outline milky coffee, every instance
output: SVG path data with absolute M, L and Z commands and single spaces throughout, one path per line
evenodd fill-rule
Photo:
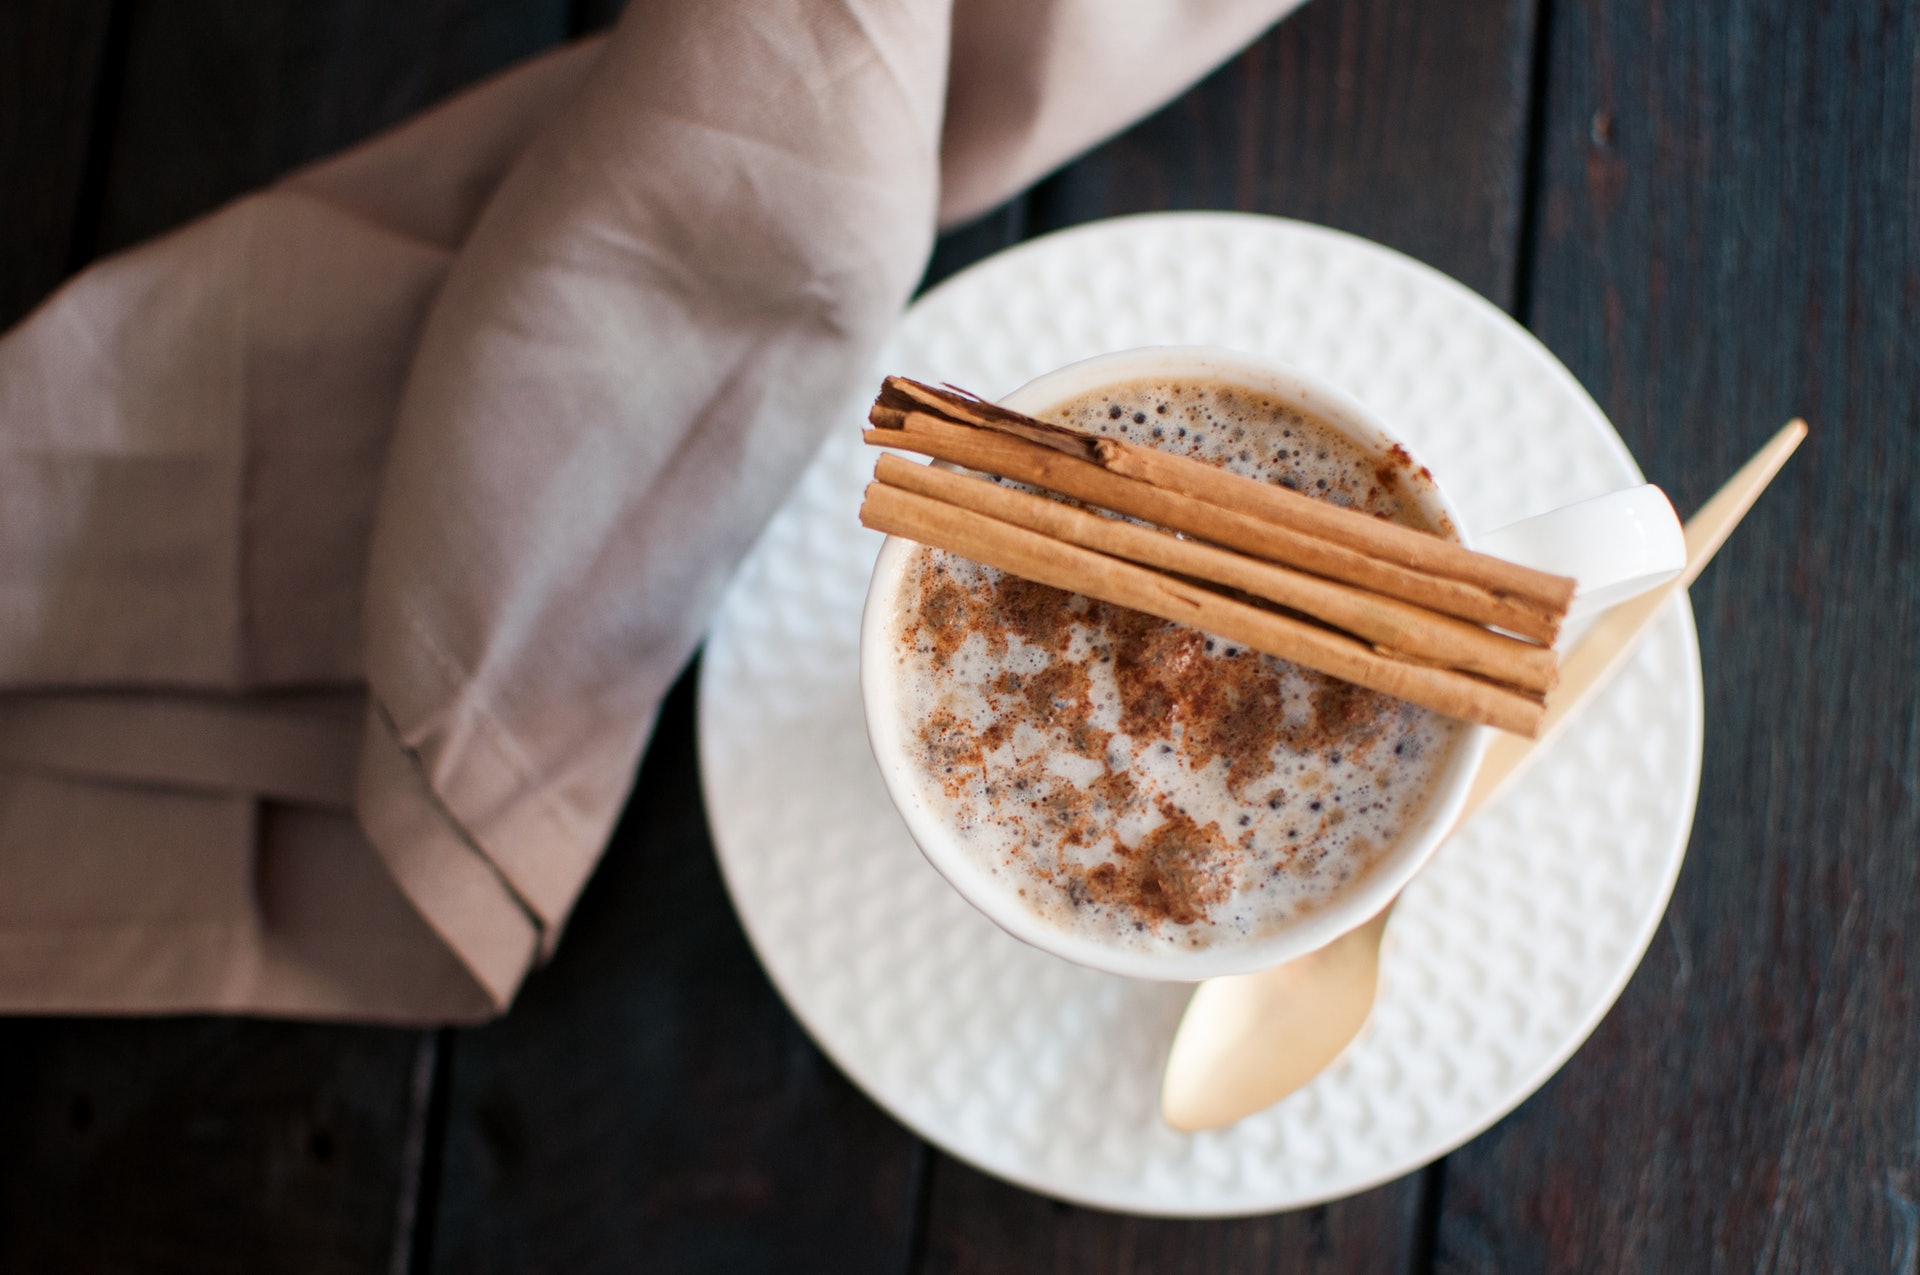
M 1425 804 L 1465 732 L 1449 719 L 1176 625 L 1027 582 L 924 546 L 914 551 L 890 628 L 899 674 L 902 733 L 921 798 L 957 841 L 1046 921 L 1106 943 L 1149 950 L 1256 939 L 1329 901 L 1385 857 Z M 1128 380 L 1045 413 L 1063 424 L 1184 454 L 1429 531 L 1415 493 L 1431 483 L 1401 452 L 1371 455 L 1342 434 L 1266 396 L 1213 379 Z

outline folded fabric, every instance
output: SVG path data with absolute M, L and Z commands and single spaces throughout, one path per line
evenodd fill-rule
M 226 1011 L 398 1021 L 465 1021 L 499 1012 L 554 942 L 607 840 L 664 691 L 691 653 L 729 573 L 830 426 L 854 422 L 876 351 L 922 270 L 935 225 L 976 214 L 1169 96 L 1291 7 L 1287 0 L 992 0 L 727 4 L 669 0 L 630 7 L 613 34 L 526 63 L 383 136 L 79 275 L 0 342 L 0 1010 L 46 1012 Z

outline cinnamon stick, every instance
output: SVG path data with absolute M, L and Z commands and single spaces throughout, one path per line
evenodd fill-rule
M 1468 549 L 1446 538 L 1342 508 L 1277 485 L 1258 482 L 1190 457 L 1116 440 L 1101 439 L 1096 444 L 1099 462 L 1112 472 L 1246 513 L 1281 526 L 1348 546 L 1411 569 L 1472 584 L 1551 614 L 1565 614 L 1577 582 Z
M 1198 585 L 905 489 L 877 482 L 868 486 L 860 517 L 868 528 L 920 542 L 1021 577 L 1201 629 L 1247 647 L 1458 718 L 1529 736 L 1537 731 L 1544 714 L 1544 700 L 1470 675 L 1391 658 L 1355 639 L 1239 601 Z
M 1564 614 L 1572 598 L 1575 581 L 1472 551 L 1447 539 L 1338 507 L 1286 488 L 1253 480 L 1190 457 L 1116 439 L 1104 438 L 1021 414 L 955 390 L 930 386 L 901 377 L 887 377 L 875 405 L 896 423 L 917 409 L 980 428 L 999 430 L 1096 463 L 1115 473 L 1257 517 L 1431 575 L 1458 580 L 1525 603 L 1553 615 Z
M 896 423 L 912 412 L 922 412 L 981 428 L 996 429 L 1083 459 L 1099 462 L 1097 437 L 1018 413 L 985 400 L 951 389 L 931 386 L 899 376 L 887 376 L 872 411 L 883 414 Z M 878 426 L 883 423 L 870 412 L 870 421 Z
M 1125 522 L 979 478 L 883 455 L 874 474 L 881 483 L 935 499 L 1080 547 L 1240 591 L 1301 611 L 1398 655 L 1434 665 L 1462 669 L 1535 694 L 1545 694 L 1556 683 L 1557 667 L 1553 652 L 1414 605 L 1291 570 L 1221 548 Z
M 1552 609 L 1493 590 L 1484 584 L 1435 575 L 1186 494 L 1114 472 L 1100 464 L 1026 438 L 946 420 L 923 411 L 904 411 L 897 426 L 867 431 L 868 443 L 921 453 L 943 461 L 1037 486 L 1289 567 L 1386 594 L 1474 624 L 1496 627 L 1551 645 L 1565 608 Z

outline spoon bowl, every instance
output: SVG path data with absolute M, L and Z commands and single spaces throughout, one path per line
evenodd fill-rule
M 1381 943 L 1392 906 L 1318 950 L 1266 972 L 1207 981 L 1196 988 L 1169 1056 L 1162 1098 L 1163 1118 L 1174 1128 L 1187 1133 L 1220 1127 L 1284 1098 L 1325 1069 L 1357 1038 L 1376 1000 Z

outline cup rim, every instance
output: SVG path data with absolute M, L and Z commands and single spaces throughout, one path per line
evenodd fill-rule
M 1460 814 L 1492 733 L 1488 728 L 1466 724 L 1449 768 L 1435 780 L 1435 793 L 1396 844 L 1363 878 L 1330 901 L 1256 938 L 1193 949 L 1144 950 L 1121 948 L 1053 925 L 1028 908 L 949 834 L 914 780 L 890 664 L 897 664 L 888 630 L 915 542 L 889 535 L 876 558 L 862 614 L 859 659 L 861 695 L 868 739 L 890 798 L 923 856 L 966 901 L 1002 929 L 1029 945 L 1090 969 L 1147 981 L 1186 982 L 1256 972 L 1306 954 L 1364 923 L 1388 905 L 1438 849 Z M 1346 392 L 1290 364 L 1237 350 L 1204 346 L 1149 346 L 1095 356 L 1040 375 L 998 401 L 1033 415 L 1118 381 L 1149 377 L 1226 379 L 1273 395 L 1319 418 L 1377 456 L 1405 443 Z M 1437 479 L 1415 491 L 1424 513 L 1458 540 L 1464 524 Z

